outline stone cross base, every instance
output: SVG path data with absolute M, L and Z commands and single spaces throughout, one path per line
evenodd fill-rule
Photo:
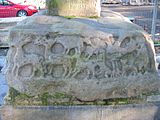
M 2 108 L 4 109 L 0 110 L 1 120 L 159 120 L 160 118 L 160 104 L 142 104 L 138 105 L 134 105 L 114 106 L 49 106 L 43 107 L 39 106 L 35 107 L 18 107 L 14 108 L 9 106 L 4 107 Z
M 148 94 L 156 91 L 159 92 L 160 81 L 156 70 L 154 57 L 153 44 L 147 34 L 140 28 L 128 22 L 121 21 L 110 19 L 105 20 L 104 18 L 99 18 L 97 22 L 93 20 L 84 19 L 68 19 L 61 17 L 39 16 L 35 16 L 24 20 L 10 31 L 10 48 L 7 55 L 7 64 L 5 70 L 6 79 L 9 85 L 19 92 L 28 96 L 31 96 L 26 98 L 29 104 L 33 101 L 32 105 L 38 102 L 43 105 L 47 104 L 52 105 L 56 103 L 64 104 L 69 103 L 75 104 L 78 102 L 88 102 L 101 101 L 112 98 L 124 98 L 138 96 L 145 93 Z M 17 96 L 16 103 L 19 104 L 25 99 Z M 40 99 L 45 96 L 45 100 Z M 33 99 L 37 101 L 35 103 Z M 42 96 L 38 98 L 37 96 Z
M 100 15 L 101 8 L 100 5 L 100 0 L 47 0 L 47 5 L 49 13 L 49 15 L 53 15 L 68 16 L 73 16 L 73 17 L 77 16 L 84 17 L 99 17 Z

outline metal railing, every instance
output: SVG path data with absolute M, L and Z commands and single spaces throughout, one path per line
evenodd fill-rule
M 152 36 L 153 40 L 158 41 L 160 41 L 160 5 L 159 7 L 157 2 L 156 5 L 151 4 L 152 3 L 145 5 L 130 5 L 114 4 L 102 4 L 102 7 L 104 7 L 108 8 L 113 11 L 120 13 L 126 17 L 130 18 L 128 19 L 132 18 L 133 22 L 138 25 L 140 26 Z M 156 6 L 156 10 L 155 7 L 155 5 Z

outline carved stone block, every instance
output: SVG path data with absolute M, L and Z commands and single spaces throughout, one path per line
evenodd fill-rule
M 54 95 L 57 93 L 61 93 L 72 96 L 72 100 L 85 101 L 91 101 L 102 100 L 110 98 L 131 97 L 154 91 L 159 89 L 159 81 L 156 70 L 153 44 L 149 36 L 142 29 L 131 23 L 122 21 L 118 25 L 114 20 L 107 22 L 102 21 L 102 17 L 97 20 L 98 21 L 85 19 L 68 19 L 60 17 L 38 16 L 27 19 L 10 31 L 10 49 L 7 56 L 6 77 L 9 85 L 22 93 L 32 96 L 36 96 L 44 94 Z M 125 23 L 127 27 L 123 27 Z

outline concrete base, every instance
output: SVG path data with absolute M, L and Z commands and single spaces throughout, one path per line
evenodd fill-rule
M 160 104 L 158 103 L 156 104 L 151 104 L 133 105 L 113 106 L 58 106 L 38 107 L 28 107 L 30 106 L 22 107 L 16 107 L 6 106 L 1 108 L 1 116 L 0 120 L 160 120 Z

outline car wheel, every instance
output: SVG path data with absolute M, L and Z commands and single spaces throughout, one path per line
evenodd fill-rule
M 20 17 L 27 16 L 27 12 L 25 10 L 21 10 L 17 12 L 17 17 Z

